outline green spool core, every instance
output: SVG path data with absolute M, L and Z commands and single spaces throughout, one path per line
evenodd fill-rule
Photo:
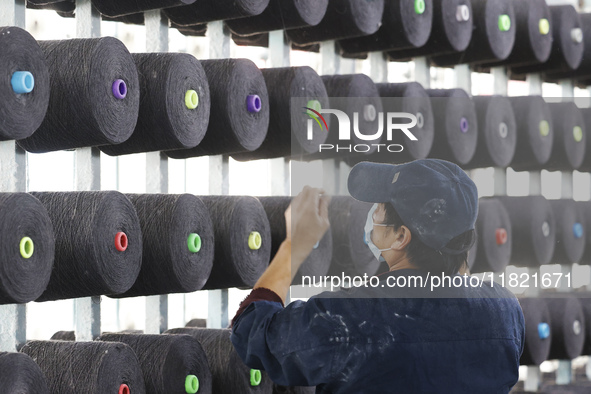
M 197 92 L 194 90 L 188 90 L 185 95 L 185 103 L 188 109 L 193 109 L 197 108 L 199 100 Z
M 505 32 L 510 30 L 511 26 L 511 19 L 508 15 L 504 14 L 499 16 L 498 25 L 500 31 Z
M 199 235 L 195 233 L 191 233 L 188 237 L 187 242 L 188 248 L 190 252 L 195 253 L 199 252 L 201 248 L 201 239 Z
M 545 35 L 549 34 L 550 28 L 549 20 L 545 18 L 539 20 L 539 31 L 541 35 Z
M 415 0 L 414 9 L 415 7 L 415 13 L 420 15 L 424 13 L 426 8 L 426 5 L 424 0 Z
M 26 259 L 30 258 L 33 255 L 34 251 L 34 245 L 33 240 L 29 237 L 23 237 L 20 242 L 19 247 L 21 256 Z
M 254 231 L 250 233 L 248 240 L 248 245 L 251 250 L 259 250 L 262 244 L 262 238 L 259 232 L 255 231 Z
M 198 392 L 199 386 L 199 382 L 198 378 L 194 375 L 189 375 L 186 377 L 185 384 L 185 389 L 186 393 L 190 394 L 194 394 Z
M 307 108 L 310 108 L 318 112 L 322 109 L 321 103 L 317 100 L 309 100 L 307 103 Z M 310 115 L 316 116 L 317 115 L 308 110 L 307 112 L 309 116 Z
M 262 377 L 260 370 L 256 369 L 251 369 L 250 372 L 250 382 L 251 386 L 257 386 L 261 383 Z
M 579 126 L 577 126 L 573 128 L 573 136 L 575 141 L 577 142 L 581 142 L 583 138 L 583 131 L 581 127 Z
M 545 137 L 549 135 L 550 127 L 549 122 L 545 120 L 542 120 L 539 125 L 539 129 L 541 136 Z

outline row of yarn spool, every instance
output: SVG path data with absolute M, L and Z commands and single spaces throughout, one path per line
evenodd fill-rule
M 48 341 L 28 341 L 18 353 L 0 353 L 0 390 L 4 393 L 70 393 L 175 394 L 250 393 L 273 394 L 289 393 L 298 394 L 310 394 L 315 391 L 315 387 L 286 387 L 274 384 L 264 371 L 249 368 L 242 362 L 230 341 L 230 330 L 187 327 L 168 330 L 160 335 L 145 335 L 139 332 L 104 333 L 93 342 L 75 342 L 75 332 L 58 332 Z
M 545 0 L 526 0 L 518 2 L 507 0 L 488 1 L 484 0 L 380 0 L 376 1 L 354 0 L 318 0 L 296 1 L 269 0 L 257 2 L 246 0 L 221 2 L 212 0 L 168 0 L 145 2 L 116 2 L 112 0 L 93 0 L 94 5 L 105 17 L 130 23 L 143 24 L 143 11 L 164 8 L 163 12 L 180 31 L 189 35 L 203 35 L 208 27 L 204 23 L 224 19 L 238 44 L 268 46 L 268 31 L 285 30 L 286 37 L 296 48 L 317 51 L 319 42 L 339 39 L 339 48 L 344 56 L 363 57 L 369 52 L 385 52 L 392 61 L 406 61 L 415 57 L 428 56 L 434 65 L 444 67 L 460 64 L 470 64 L 480 71 L 487 71 L 491 67 L 504 66 L 509 68 L 511 76 L 519 79 L 532 72 L 542 72 L 547 80 L 554 81 L 565 77 L 576 78 L 584 86 L 591 78 L 591 48 L 585 48 L 585 42 L 591 41 L 591 29 L 587 28 L 591 19 L 591 14 L 579 14 L 572 5 L 548 6 Z M 70 7 L 61 15 L 73 14 L 75 5 L 72 0 L 52 1 L 28 0 L 28 6 L 36 8 Z
M 591 156 L 587 155 L 586 125 L 591 121 L 591 109 L 579 109 L 574 102 L 547 103 L 540 97 L 470 96 L 462 89 L 426 90 L 418 83 L 396 84 L 376 84 L 364 74 L 320 76 L 309 67 L 259 69 L 247 59 L 198 60 L 187 54 L 129 54 L 121 42 L 113 38 L 36 42 L 23 29 L 3 27 L 0 37 L 0 48 L 12 81 L 3 88 L 0 106 L 6 117 L 0 129 L 1 139 L 16 139 L 21 147 L 32 153 L 96 146 L 110 156 L 162 150 L 170 157 L 180 159 L 205 155 L 228 154 L 239 161 L 285 157 L 307 160 L 341 156 L 351 165 L 360 160 L 398 162 L 431 157 L 453 161 L 467 169 L 485 167 L 512 167 L 517 170 L 591 170 Z M 342 109 L 352 120 L 355 112 L 360 112 L 359 129 L 365 132 L 379 128 L 383 112 L 405 112 L 416 114 L 418 124 L 410 130 L 418 135 L 418 141 L 411 141 L 401 132 L 393 136 L 387 151 L 379 148 L 380 139 L 356 152 L 335 149 L 318 153 L 318 146 L 338 147 L 339 134 L 326 132 L 320 123 L 313 125 L 313 139 L 308 139 L 306 131 L 307 117 L 299 112 L 301 107 Z M 362 145 L 365 141 L 354 134 L 353 141 Z

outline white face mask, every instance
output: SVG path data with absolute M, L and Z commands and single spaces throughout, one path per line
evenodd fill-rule
M 385 262 L 385 260 L 381 254 L 382 252 L 387 251 L 393 248 L 380 249 L 372 242 L 371 237 L 372 232 L 374 226 L 378 226 L 387 227 L 392 225 L 374 223 L 373 219 L 373 215 L 377 208 L 378 208 L 378 204 L 374 204 L 368 213 L 368 214 L 365 226 L 365 242 L 368 246 L 370 250 L 377 260 L 381 262 Z

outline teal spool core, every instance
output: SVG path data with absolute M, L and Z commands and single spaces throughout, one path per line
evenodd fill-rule
M 11 79 L 11 83 L 14 93 L 19 94 L 24 94 L 32 92 L 34 88 L 35 82 L 34 77 L 32 73 L 28 71 L 17 71 L 13 73 Z
M 545 339 L 549 337 L 550 335 L 550 328 L 548 324 L 544 322 L 538 324 L 538 332 L 540 339 Z

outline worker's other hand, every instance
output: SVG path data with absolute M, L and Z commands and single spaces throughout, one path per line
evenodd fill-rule
M 300 194 L 294 198 L 285 213 L 287 241 L 291 241 L 292 255 L 300 258 L 302 262 L 307 257 L 314 247 L 322 238 L 330 226 L 328 216 L 328 205 L 330 201 L 329 197 L 325 195 L 323 190 L 306 186 Z

